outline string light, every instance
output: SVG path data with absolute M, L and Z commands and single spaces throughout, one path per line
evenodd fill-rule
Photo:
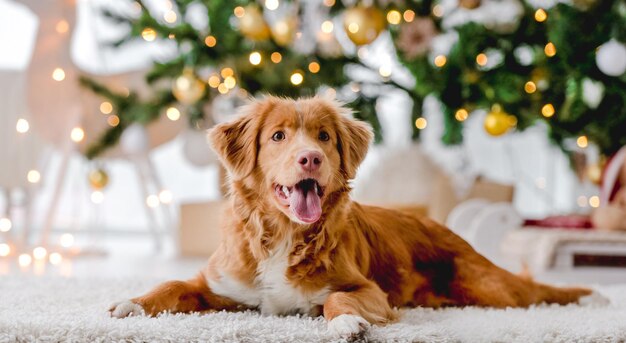
M 544 22 L 546 19 L 547 21 L 547 13 L 544 9 L 540 8 L 535 11 L 534 17 L 537 22 Z
M 162 190 L 159 194 L 159 198 L 160 202 L 165 204 L 169 204 L 171 203 L 173 199 L 173 195 L 171 191 L 167 190 Z
M 234 15 L 239 18 L 243 17 L 245 14 L 245 10 L 242 6 L 238 6 L 234 8 Z
M 442 17 L 443 15 L 443 9 L 441 5 L 438 4 L 433 7 L 432 12 L 435 17 Z
M 483 53 L 481 53 L 477 55 L 476 59 L 476 63 L 480 66 L 484 66 L 486 65 L 488 61 L 488 57 Z
M 324 0 L 323 3 L 325 6 L 330 7 L 334 6 L 335 2 L 335 0 Z
M 556 49 L 555 45 L 551 42 L 550 42 L 545 45 L 544 51 L 546 55 L 546 56 L 551 57 L 555 56 L 556 52 Z
M 465 121 L 468 118 L 469 114 L 467 110 L 463 108 L 459 109 L 455 112 L 455 119 L 461 122 Z
M 104 114 L 109 114 L 113 111 L 113 107 L 111 103 L 106 101 L 100 104 L 100 111 Z
M 177 16 L 175 12 L 171 10 L 168 10 L 164 15 L 164 20 L 168 23 L 175 23 L 177 19 Z
M 586 207 L 588 202 L 587 203 L 587 198 L 583 195 L 582 195 L 577 198 L 577 203 L 579 206 L 580 207 Z
M 278 52 L 273 52 L 270 57 L 271 61 L 276 64 L 281 62 L 282 58 L 282 55 Z
M 18 258 L 18 263 L 21 267 L 25 267 L 29 266 L 32 262 L 32 257 L 28 254 L 20 254 Z
M 600 198 L 597 196 L 591 196 L 589 199 L 589 205 L 594 208 L 598 208 L 600 205 Z
M 148 207 L 153 208 L 159 206 L 160 200 L 159 202 L 159 197 L 156 195 L 149 195 L 146 199 L 146 203 Z
M 49 260 L 52 265 L 59 265 L 62 261 L 62 255 L 56 252 L 54 252 L 49 255 Z
M 524 86 L 524 90 L 529 94 L 531 94 L 535 92 L 537 88 L 536 84 L 532 81 L 527 81 Z
M 585 149 L 588 145 L 588 138 L 585 136 L 583 135 L 578 137 L 576 142 L 577 142 L 578 147 Z
M 554 106 L 550 103 L 548 103 L 543 106 L 541 110 L 543 116 L 547 118 L 549 118 L 553 116 L 555 114 L 555 110 Z
M 29 122 L 25 119 L 21 118 L 17 120 L 16 127 L 16 131 L 19 133 L 25 133 L 29 131 L 30 127 Z
M 76 127 L 72 129 L 70 136 L 72 141 L 76 142 L 76 143 L 80 142 L 84 139 L 85 135 L 85 133 L 83 129 L 79 127 Z
M 304 78 L 302 73 L 298 71 L 296 71 L 291 75 L 290 80 L 293 85 L 299 85 L 303 82 Z
M 35 184 L 39 182 L 41 178 L 41 177 L 40 173 L 36 170 L 30 170 L 27 174 L 27 179 L 29 183 Z
M 232 68 L 226 67 L 221 70 L 221 75 L 224 79 L 225 78 L 229 76 L 233 76 L 234 74 L 234 72 Z
M 421 117 L 416 119 L 415 124 L 416 128 L 421 130 L 426 128 L 427 126 L 427 121 L 425 118 Z
M 47 250 L 43 247 L 39 246 L 41 247 L 38 247 L 34 248 L 33 253 L 33 257 L 37 260 L 41 260 L 46 258 L 47 254 Z
M 214 36 L 210 35 L 206 37 L 204 41 L 207 46 L 209 47 L 213 47 L 217 44 L 217 40 Z
M 356 23 L 350 23 L 348 26 L 348 30 L 352 33 L 357 33 L 359 30 L 359 25 Z
M 176 36 L 174 35 L 176 34 L 170 33 L 168 36 L 169 39 L 171 40 L 175 39 Z
M 69 31 L 69 23 L 65 20 L 60 20 L 55 26 L 55 30 L 59 33 L 61 34 L 66 33 Z
M 212 75 L 211 77 L 210 75 L 208 82 L 209 86 L 213 88 L 217 88 L 221 82 L 221 81 L 220 77 L 216 75 Z
M 446 64 L 447 60 L 446 56 L 443 55 L 439 55 L 435 57 L 434 62 L 435 66 L 440 67 L 440 68 L 444 66 Z
M 413 21 L 415 17 L 415 13 L 414 11 L 409 9 L 410 10 L 405 10 L 403 14 L 403 17 L 405 21 L 410 23 L 411 22 Z
M 314 62 L 309 63 L 308 68 L 311 73 L 318 73 L 320 71 L 320 67 L 319 63 L 318 63 L 314 61 Z
M 107 124 L 112 127 L 114 127 L 118 126 L 120 122 L 120 118 L 116 115 L 111 115 L 107 117 Z
M 175 107 L 169 107 L 166 111 L 166 115 L 168 119 L 172 121 L 176 121 L 180 119 L 181 115 L 180 111 Z
M 233 76 L 229 76 L 224 79 L 224 85 L 229 89 L 231 89 L 235 87 L 236 85 L 236 80 Z
M 60 81 L 59 82 L 64 80 L 66 76 L 65 71 L 61 68 L 55 68 L 52 74 L 52 78 L 56 81 Z
M 5 243 L 1 243 L 0 246 L 0 257 L 4 257 L 8 256 L 11 252 L 11 249 L 9 245 Z
M 101 204 L 104 200 L 104 196 L 103 192 L 102 192 L 98 190 L 92 192 L 90 197 L 91 201 L 95 204 Z
M 330 33 L 332 32 L 334 28 L 334 24 L 329 20 L 327 20 L 322 23 L 321 28 L 322 32 L 326 33 Z
M 388 22 L 393 25 L 396 25 L 400 23 L 402 19 L 402 16 L 400 12 L 396 10 L 392 10 L 388 12 L 386 17 Z
M 384 65 L 379 68 L 379 74 L 383 77 L 389 77 L 391 74 L 392 73 L 391 66 L 387 65 Z
M 265 7 L 269 10 L 276 10 L 279 6 L 279 1 L 277 0 L 266 0 L 265 3 Z
M 224 83 L 220 83 L 217 88 L 219 93 L 221 94 L 225 94 L 228 93 L 229 90 Z
M 74 243 L 75 240 L 73 235 L 68 233 L 61 235 L 60 240 L 60 245 L 65 248 L 67 248 L 71 247 Z
M 10 231 L 12 227 L 12 223 L 10 219 L 5 217 L 1 218 L 0 219 L 0 232 L 6 232 Z
M 155 40 L 157 35 L 155 30 L 151 28 L 147 27 L 149 28 L 145 28 L 141 33 L 142 38 L 146 41 L 149 42 L 151 42 Z
M 255 51 L 256 52 L 252 52 L 249 56 L 249 59 L 250 63 L 254 65 L 258 65 L 261 63 L 262 57 L 260 53 Z

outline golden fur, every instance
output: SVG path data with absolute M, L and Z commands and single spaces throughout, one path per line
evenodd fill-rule
M 272 258 L 274 251 L 288 241 L 289 250 L 282 282 L 303 295 L 321 294 L 323 302 L 311 301 L 311 315 L 323 314 L 328 321 L 345 314 L 359 316 L 373 324 L 383 324 L 395 319 L 394 307 L 415 306 L 437 307 L 471 305 L 497 307 L 523 307 L 542 302 L 564 304 L 576 301 L 591 291 L 580 288 L 557 288 L 533 282 L 530 278 L 519 277 L 499 268 L 474 251 L 470 245 L 446 228 L 431 220 L 388 209 L 361 205 L 349 199 L 349 180 L 353 179 L 367 151 L 372 135 L 369 125 L 349 118 L 349 111 L 333 101 L 317 98 L 295 100 L 270 97 L 254 102 L 244 109 L 242 116 L 232 122 L 218 125 L 210 132 L 209 138 L 229 174 L 230 202 L 223 225 L 224 240 L 197 278 L 186 282 L 178 281 L 166 283 L 147 294 L 131 300 L 151 316 L 163 311 L 182 312 L 259 308 L 253 300 L 246 303 L 246 290 L 230 296 L 219 295 L 209 286 L 229 279 L 250 292 L 265 292 L 259 285 L 264 263 Z M 324 191 L 321 200 L 322 216 L 312 224 L 300 223 L 288 206 L 278 199 L 276 185 L 293 185 L 307 177 L 315 178 Z M 296 155 L 304 149 L 321 152 L 323 159 L 318 170 L 304 173 L 297 164 Z M 276 131 L 284 132 L 285 139 L 273 141 Z M 321 131 L 328 133 L 329 140 L 322 140 Z

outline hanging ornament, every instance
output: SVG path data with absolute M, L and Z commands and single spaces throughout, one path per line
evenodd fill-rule
M 596 54 L 596 62 L 598 67 L 604 74 L 617 77 L 625 73 L 626 71 L 626 46 L 616 40 L 612 39 L 599 47 Z
M 147 131 L 143 125 L 137 124 L 133 124 L 125 129 L 120 138 L 120 145 L 123 152 L 128 155 L 133 156 L 147 154 L 149 149 L 149 139 Z
M 350 40 L 356 45 L 364 45 L 373 42 L 385 28 L 385 17 L 379 9 L 374 7 L 365 7 L 360 5 L 346 10 L 344 13 L 344 28 Z
M 293 39 L 294 39 L 297 26 L 297 20 L 293 17 L 289 17 L 276 21 L 271 28 L 271 33 L 274 40 L 278 45 L 283 46 L 287 46 L 292 43 Z
M 88 179 L 89 183 L 94 190 L 101 190 L 105 188 L 108 184 L 109 182 L 109 177 L 106 171 L 100 168 L 99 168 L 92 170 L 88 175 Z
M 192 69 L 190 68 L 184 68 L 183 73 L 172 82 L 172 91 L 175 98 L 181 103 L 185 105 L 193 105 L 204 96 L 205 88 L 205 83 L 196 78 Z
M 244 12 L 239 21 L 239 29 L 242 34 L 247 38 L 251 40 L 257 41 L 261 41 L 266 40 L 270 38 L 270 30 L 266 22 L 263 17 L 261 10 L 255 5 L 249 5 L 244 8 Z
M 431 49 L 431 43 L 433 39 L 438 33 L 433 21 L 427 17 L 417 17 L 412 22 L 408 22 L 401 25 L 399 34 L 397 40 L 397 47 L 403 52 L 405 57 L 409 59 L 412 59 L 423 56 Z
M 459 6 L 464 8 L 467 9 L 474 9 L 480 6 L 481 4 L 481 0 L 459 0 Z
M 217 156 L 208 143 L 205 130 L 190 129 L 183 133 L 182 144 L 183 154 L 189 163 L 197 167 L 204 167 L 218 162 Z
M 516 118 L 514 116 L 510 115 L 503 111 L 500 105 L 495 104 L 492 107 L 490 112 L 486 116 L 484 122 L 484 127 L 488 134 L 495 137 L 500 136 L 508 132 L 511 128 L 516 126 L 517 122 Z

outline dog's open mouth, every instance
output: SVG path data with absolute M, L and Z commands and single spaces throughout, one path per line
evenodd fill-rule
M 321 204 L 321 199 L 324 194 L 324 188 L 315 179 L 309 178 L 301 181 L 292 186 L 288 186 L 277 184 L 275 186 L 275 193 L 281 204 L 288 206 L 292 213 L 301 221 L 305 223 L 313 223 L 320 219 L 322 213 Z

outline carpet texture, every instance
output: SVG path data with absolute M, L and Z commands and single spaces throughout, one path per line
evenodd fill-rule
M 201 315 L 163 315 L 158 318 L 135 317 L 123 319 L 110 318 L 106 309 L 113 302 L 141 294 L 156 284 L 159 280 L 119 280 L 69 279 L 45 277 L 12 277 L 0 276 L 0 342 L 67 342 L 259 342 L 326 342 L 334 340 L 326 332 L 326 326 L 323 318 L 281 317 L 263 317 L 256 312 L 236 313 L 220 313 Z M 371 328 L 363 340 L 375 342 L 626 342 L 626 285 L 596 288 L 611 300 L 611 305 L 602 307 L 561 306 L 540 306 L 527 309 L 511 309 L 501 310 L 472 308 L 439 310 L 425 309 L 402 310 L 400 322 L 388 326 Z

